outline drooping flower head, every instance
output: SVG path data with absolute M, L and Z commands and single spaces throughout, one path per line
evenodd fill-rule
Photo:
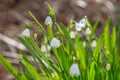
M 26 28 L 22 33 L 21 35 L 24 37 L 30 37 L 30 32 L 28 28 Z
M 76 31 L 80 31 L 84 28 L 86 27 L 86 19 L 84 18 L 80 20 L 78 24 L 78 22 L 75 22 L 75 27 Z
M 85 28 L 86 26 L 86 19 L 84 18 L 80 20 L 79 23 L 82 28 Z
M 56 48 L 60 47 L 60 40 L 54 37 L 51 41 L 50 44 L 51 47 L 55 47 Z
M 86 28 L 85 33 L 86 36 L 88 36 L 92 33 L 91 32 L 90 28 Z
M 94 48 L 95 48 L 97 44 L 96 40 L 93 40 L 91 44 L 91 47 Z
M 76 34 L 74 33 L 76 32 L 72 31 L 70 32 L 70 36 L 73 40 L 74 39 Z
M 70 75 L 75 76 L 73 75 L 79 76 L 80 75 L 80 71 L 78 66 L 79 65 L 75 63 L 71 65 L 73 66 L 70 67 Z
M 45 20 L 45 25 L 53 24 L 52 20 L 50 16 L 47 16 Z

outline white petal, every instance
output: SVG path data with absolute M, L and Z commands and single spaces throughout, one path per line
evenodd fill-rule
M 60 47 L 60 40 L 56 39 L 58 38 L 53 38 L 50 43 L 51 47 L 56 47 L 56 48 Z
M 46 47 L 47 46 L 43 45 L 41 47 L 41 51 L 43 52 L 47 52 Z
M 86 19 L 82 18 L 84 19 L 82 19 L 79 21 L 79 25 L 83 28 L 87 27 L 86 26 Z
M 91 44 L 91 47 L 94 48 L 95 48 L 97 44 L 96 40 L 93 40 Z
M 43 45 L 41 47 L 41 51 L 44 53 L 46 53 L 48 50 L 49 52 L 51 48 L 48 44 L 47 46 Z
M 52 20 L 50 16 L 47 16 L 45 20 L 45 25 L 53 24 Z
M 70 36 L 73 40 L 75 37 L 75 32 L 73 31 L 70 32 Z
M 80 24 L 76 22 L 75 25 L 76 32 L 77 31 L 81 31 L 82 29 L 81 25 Z
M 26 29 L 22 32 L 22 36 L 25 37 L 29 37 L 30 36 L 30 32 L 29 29 Z
M 87 42 L 83 41 L 83 46 L 86 47 L 86 43 Z
M 91 32 L 90 28 L 86 28 L 85 33 L 85 35 L 90 35 L 91 33 Z
M 111 67 L 112 66 L 108 63 L 107 62 L 106 69 L 107 70 L 109 71 Z
M 80 75 L 80 73 L 79 69 L 78 64 L 75 63 L 71 65 L 73 66 L 70 67 L 70 75 L 75 76 L 73 75 L 78 75 L 76 76 Z

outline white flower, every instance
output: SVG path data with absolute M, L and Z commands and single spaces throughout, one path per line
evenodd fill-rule
M 53 38 L 50 43 L 51 47 L 56 47 L 56 48 L 60 47 L 60 40 L 56 38 Z
M 75 27 L 76 31 L 81 31 L 82 29 L 81 25 L 79 23 L 75 22 Z
M 95 48 L 97 44 L 96 40 L 93 40 L 91 44 L 91 47 L 94 48 Z
M 79 23 L 81 27 L 81 28 L 85 28 L 86 26 L 86 19 L 84 18 L 80 20 Z
M 106 69 L 107 70 L 109 71 L 111 67 L 112 66 L 108 63 L 107 62 Z
M 83 41 L 83 46 L 86 47 L 86 43 L 87 42 Z
M 22 33 L 21 35 L 24 37 L 30 37 L 30 33 L 29 29 L 25 29 Z
M 47 46 L 43 45 L 41 47 L 41 51 L 44 53 L 46 53 L 48 50 L 49 52 L 51 48 L 48 44 Z
M 80 75 L 80 71 L 78 66 L 79 65 L 75 63 L 71 65 L 73 66 L 70 67 L 70 75 L 75 76 L 73 75 L 78 75 L 76 76 Z
M 86 28 L 85 33 L 85 35 L 90 35 L 91 33 L 91 32 L 90 28 Z
M 73 31 L 70 32 L 70 36 L 73 40 L 75 37 L 75 32 Z
M 50 16 L 47 16 L 45 20 L 45 25 L 53 24 L 52 20 Z

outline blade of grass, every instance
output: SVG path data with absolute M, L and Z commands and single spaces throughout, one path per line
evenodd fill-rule
M 7 60 L 0 54 L 0 63 L 2 63 L 7 70 L 14 75 L 14 77 L 18 80 L 23 80 L 21 79 L 27 80 L 25 76 L 18 72 Z
M 86 55 L 83 45 L 78 36 L 77 34 L 75 39 L 76 41 L 77 49 L 76 50 L 78 51 L 77 56 L 78 60 L 80 60 L 80 62 L 82 65 L 81 69 L 82 68 L 84 71 L 86 68 L 86 62 L 85 58 L 86 60 Z
M 59 68 L 51 61 L 43 54 L 39 47 L 34 41 L 31 37 L 28 37 L 26 38 L 27 42 L 28 42 L 32 45 L 37 52 L 43 59 L 46 63 L 58 72 L 59 72 Z
M 104 35 L 101 35 L 97 42 L 97 44 L 94 50 L 93 55 L 93 56 L 95 59 L 96 61 L 98 58 L 98 56 L 102 48 L 103 41 L 104 39 Z
M 25 72 L 25 74 L 28 75 L 26 76 L 30 78 L 30 80 L 42 80 L 42 78 L 36 70 L 31 64 L 24 60 L 20 62 L 20 63 L 22 67 Z
M 67 40 L 68 40 L 71 51 L 72 52 L 73 51 L 75 55 L 76 52 L 73 42 L 68 31 L 67 30 L 67 29 L 64 24 L 61 24 L 61 27 L 65 35 Z

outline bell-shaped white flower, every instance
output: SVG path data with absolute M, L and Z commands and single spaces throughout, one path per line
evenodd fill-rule
M 56 48 L 60 47 L 60 40 L 54 37 L 51 41 L 50 44 L 51 47 L 55 47 Z
M 83 46 L 86 47 L 87 45 L 85 41 L 83 41 Z
M 111 67 L 112 66 L 108 63 L 107 62 L 106 69 L 107 70 L 109 71 Z
M 70 67 L 70 75 L 75 76 L 73 75 L 79 76 L 80 75 L 80 71 L 78 66 L 79 65 L 75 63 L 71 65 L 73 66 Z
M 85 35 L 89 36 L 91 33 L 91 32 L 90 28 L 86 28 L 85 33 Z
M 72 31 L 70 32 L 70 36 L 73 40 L 74 39 L 76 34 L 74 33 L 76 32 Z
M 41 51 L 44 53 L 46 53 L 48 50 L 49 52 L 51 48 L 48 44 L 47 46 L 43 45 L 41 47 Z
M 81 25 L 79 23 L 75 22 L 75 27 L 76 31 L 81 31 L 82 29 Z
M 30 33 L 29 29 L 25 29 L 22 33 L 21 35 L 24 37 L 30 37 Z
M 45 25 L 53 24 L 52 20 L 50 16 L 47 16 L 45 20 Z
M 94 48 L 95 48 L 97 44 L 96 40 L 93 40 L 91 44 L 91 47 Z
M 80 24 L 81 28 L 85 28 L 86 26 L 86 19 L 84 18 L 79 21 L 79 26 Z

